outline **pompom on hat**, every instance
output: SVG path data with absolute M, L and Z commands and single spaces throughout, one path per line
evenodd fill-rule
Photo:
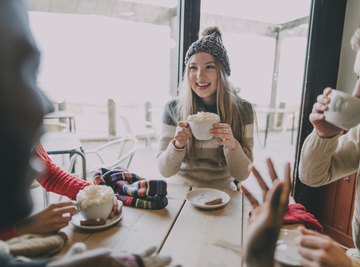
M 214 56 L 223 66 L 225 70 L 227 75 L 230 76 L 231 72 L 228 55 L 222 41 L 222 34 L 220 30 L 217 26 L 211 26 L 213 27 L 208 27 L 204 29 L 199 39 L 193 43 L 192 43 L 187 52 L 185 58 L 185 64 L 187 64 L 191 56 L 197 53 L 201 52 L 205 52 L 210 54 Z

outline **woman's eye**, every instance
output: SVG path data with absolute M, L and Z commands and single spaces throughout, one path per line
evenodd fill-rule
M 210 69 L 215 69 L 215 66 L 213 65 L 208 65 L 207 68 Z
M 192 70 L 196 70 L 197 69 L 196 66 L 190 66 L 189 69 Z

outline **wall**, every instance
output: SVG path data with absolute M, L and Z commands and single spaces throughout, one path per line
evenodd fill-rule
M 360 25 L 360 19 L 359 15 L 360 11 L 360 0 L 348 0 L 347 5 L 344 28 L 342 44 L 340 59 L 340 64 L 338 76 L 338 80 L 337 87 L 338 89 L 346 92 L 351 93 L 354 87 L 357 77 L 353 70 L 353 66 L 355 58 L 356 53 L 351 49 L 350 42 L 351 37 L 356 28 Z

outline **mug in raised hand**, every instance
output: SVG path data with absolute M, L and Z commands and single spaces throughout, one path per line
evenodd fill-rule
M 336 90 L 332 90 L 329 96 L 331 100 L 328 107 L 328 110 L 324 112 L 325 120 L 338 127 L 342 129 L 347 130 L 354 127 L 360 123 L 360 98 L 355 97 L 349 94 Z

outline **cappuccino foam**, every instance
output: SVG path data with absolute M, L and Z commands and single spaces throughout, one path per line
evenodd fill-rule
M 209 112 L 205 112 L 201 111 L 199 112 L 197 112 L 197 114 L 190 115 L 187 117 L 187 121 L 198 121 L 211 120 L 215 120 L 220 121 L 220 119 L 218 115 L 214 113 Z
M 86 208 L 95 204 L 102 204 L 113 200 L 114 193 L 111 187 L 107 186 L 99 185 L 92 185 L 86 187 L 77 193 L 76 199 L 82 209 L 86 209 Z

